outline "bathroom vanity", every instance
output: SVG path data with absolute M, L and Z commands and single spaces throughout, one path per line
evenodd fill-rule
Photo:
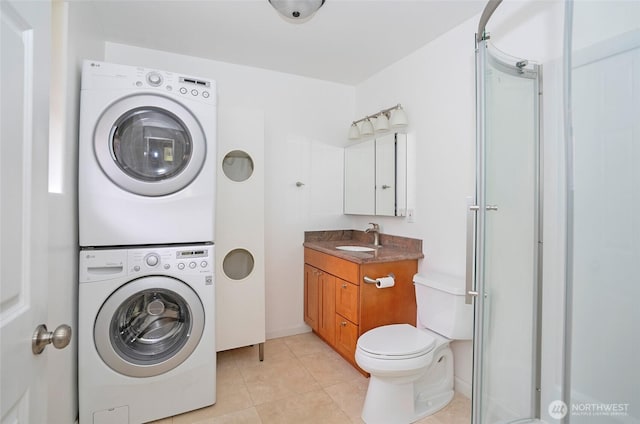
M 372 246 L 373 235 L 358 230 L 338 230 L 305 232 L 304 253 L 304 320 L 316 333 L 348 361 L 356 367 L 354 356 L 358 337 L 370 329 L 389 324 L 401 323 L 416 324 L 416 307 L 413 277 L 417 272 L 418 260 L 424 257 L 421 240 L 380 234 L 381 247 Z M 380 288 L 374 283 L 366 282 L 390 275 L 394 275 L 395 283 L 392 287 Z M 351 247 L 361 251 L 344 250 Z

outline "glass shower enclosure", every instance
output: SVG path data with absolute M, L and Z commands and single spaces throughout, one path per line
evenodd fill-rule
M 640 332 L 638 328 L 640 321 L 640 278 L 637 267 L 640 262 L 640 2 L 616 1 L 600 2 L 568 1 L 566 5 L 565 32 L 565 117 L 567 152 L 567 286 L 565 331 L 568 341 L 564 364 L 564 410 L 559 411 L 564 424 L 640 424 Z
M 476 55 L 477 116 L 476 196 L 470 203 L 468 213 L 468 285 L 476 288 L 470 292 L 475 299 L 473 423 L 502 423 L 525 422 L 536 418 L 540 400 L 540 330 L 539 326 L 542 255 L 541 170 L 540 117 L 541 67 L 527 60 L 511 57 L 499 51 L 490 44 L 488 35 L 484 34 L 477 42 Z
M 468 202 L 467 294 L 475 309 L 472 408 L 472 424 L 517 424 L 543 421 L 550 424 L 640 424 L 640 332 L 637 327 L 640 322 L 640 278 L 636 267 L 640 262 L 640 1 L 565 1 L 563 65 L 553 61 L 545 62 L 548 86 L 560 83 L 552 69 L 564 68 L 562 86 L 545 94 L 545 108 L 563 117 L 566 135 L 555 134 L 555 123 L 542 124 L 542 67 L 525 59 L 512 57 L 495 49 L 483 27 L 502 0 L 489 0 L 476 35 L 477 136 L 475 197 Z M 547 239 L 545 275 L 543 279 L 543 233 Z M 542 173 L 544 156 L 548 165 Z M 554 278 L 545 277 L 552 269 Z

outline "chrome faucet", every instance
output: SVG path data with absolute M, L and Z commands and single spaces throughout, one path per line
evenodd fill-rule
M 374 240 L 373 245 L 376 246 L 380 246 L 379 235 L 379 231 L 380 229 L 378 224 L 376 223 L 370 222 L 371 227 L 367 228 L 364 233 L 373 233 L 374 237 Z

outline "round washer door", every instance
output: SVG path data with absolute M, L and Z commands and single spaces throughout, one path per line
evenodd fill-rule
M 150 377 L 170 371 L 183 363 L 197 347 L 203 333 L 205 316 L 203 305 L 199 297 L 186 283 L 170 277 L 156 276 L 149 276 L 134 280 L 122 286 L 109 296 L 98 313 L 94 327 L 94 343 L 101 358 L 112 369 L 124 375 L 135 377 Z
M 109 105 L 97 121 L 94 134 L 94 150 L 98 163 L 107 177 L 122 189 L 135 194 L 146 196 L 159 196 L 171 194 L 188 186 L 200 172 L 206 158 L 206 140 L 205 135 L 198 121 L 191 112 L 180 103 L 170 98 L 160 95 L 143 94 L 124 97 Z

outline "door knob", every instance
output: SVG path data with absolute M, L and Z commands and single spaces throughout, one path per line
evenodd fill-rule
M 50 332 L 47 329 L 46 325 L 42 324 L 36 328 L 32 338 L 32 350 L 35 355 L 41 354 L 48 344 L 53 344 L 54 347 L 58 349 L 64 349 L 69 343 L 72 336 L 72 331 L 70 326 L 63 324 L 57 327 L 54 331 Z

